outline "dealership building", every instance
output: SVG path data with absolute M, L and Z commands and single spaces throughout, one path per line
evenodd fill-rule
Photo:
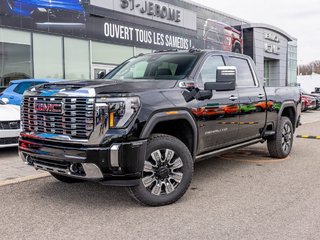
M 8 86 L 11 80 L 27 78 L 91 79 L 95 79 L 100 71 L 109 71 L 128 58 L 140 54 L 150 53 L 155 50 L 201 48 L 242 52 L 252 57 L 255 62 L 260 79 L 264 79 L 267 86 L 278 86 L 295 85 L 297 81 L 296 71 L 297 65 L 297 40 L 283 30 L 271 25 L 251 23 L 237 17 L 185 0 L 152 0 L 148 1 L 140 0 L 58 0 L 39 1 L 39 5 L 29 1 L 2 0 L 0 15 L 0 87 Z

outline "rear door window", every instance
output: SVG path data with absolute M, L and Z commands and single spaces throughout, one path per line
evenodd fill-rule
M 247 59 L 235 57 L 229 57 L 229 62 L 231 66 L 235 66 L 237 69 L 237 86 L 244 87 L 252 87 L 256 86 L 256 85 L 251 68 Z

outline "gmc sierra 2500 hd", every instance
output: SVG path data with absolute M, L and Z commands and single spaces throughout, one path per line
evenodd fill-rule
M 187 190 L 192 180 L 194 161 L 211 157 L 238 148 L 266 141 L 271 156 L 277 158 L 286 158 L 292 149 L 294 131 L 299 124 L 301 101 L 299 89 L 290 87 L 268 88 L 263 87 L 255 72 L 253 62 L 248 56 L 232 53 L 192 49 L 188 51 L 166 51 L 134 57 L 123 63 L 102 79 L 93 81 L 73 81 L 41 85 L 26 92 L 22 106 L 22 120 L 23 130 L 19 143 L 20 156 L 28 164 L 36 168 L 50 172 L 56 179 L 68 183 L 83 181 L 95 181 L 105 185 L 128 187 L 129 192 L 138 202 L 151 206 L 158 206 L 170 204 L 181 198 Z

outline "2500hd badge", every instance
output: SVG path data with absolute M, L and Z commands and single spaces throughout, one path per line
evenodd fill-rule
M 191 49 L 184 51 L 163 51 L 131 58 L 109 73 L 104 79 L 96 80 L 62 82 L 35 87 L 25 93 L 22 108 L 22 131 L 19 142 L 19 153 L 24 162 L 38 169 L 50 172 L 53 177 L 64 183 L 92 181 L 105 185 L 127 187 L 131 196 L 140 203 L 151 206 L 162 206 L 176 202 L 186 193 L 192 180 L 196 160 L 211 158 L 219 154 L 239 148 L 266 141 L 270 155 L 275 158 L 285 158 L 290 154 L 293 144 L 293 135 L 299 124 L 301 108 L 301 97 L 299 88 L 291 87 L 272 88 L 263 86 L 255 73 L 254 64 L 250 57 L 241 54 L 204 50 Z M 47 105 L 51 103 L 62 103 L 58 106 Z M 238 87 L 250 83 L 250 87 Z M 35 108 L 35 102 L 42 102 Z M 249 72 L 253 74 L 242 74 Z

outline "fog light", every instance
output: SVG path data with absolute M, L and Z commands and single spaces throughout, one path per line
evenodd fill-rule
M 26 157 L 26 162 L 27 164 L 32 166 L 33 164 L 33 159 L 29 156 Z
M 69 168 L 70 173 L 76 175 L 84 175 L 85 173 L 82 165 L 78 163 L 74 164 L 71 164 Z
M 78 164 L 71 164 L 69 168 L 69 171 L 73 174 L 78 174 L 79 170 L 79 168 Z

